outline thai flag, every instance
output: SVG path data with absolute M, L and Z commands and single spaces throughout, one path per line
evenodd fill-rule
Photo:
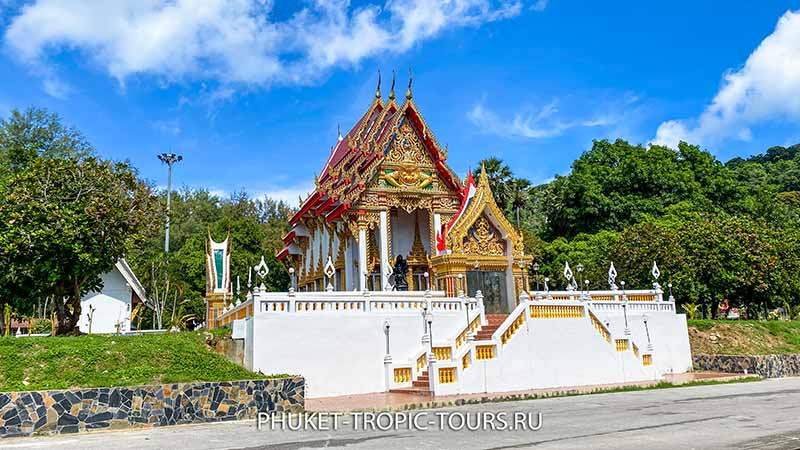
M 470 171 L 467 177 L 464 189 L 462 192 L 462 203 L 456 215 L 452 218 L 448 224 L 442 226 L 442 230 L 436 234 L 437 248 L 440 254 L 449 252 L 446 247 L 446 236 L 453 227 L 462 216 L 466 210 L 477 191 L 477 187 L 471 171 Z

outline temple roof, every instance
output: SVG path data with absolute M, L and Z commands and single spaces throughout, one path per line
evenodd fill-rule
M 447 152 L 443 150 L 430 130 L 411 96 L 410 82 L 405 101 L 400 106 L 394 100 L 394 80 L 388 101 L 384 102 L 378 88 L 375 98 L 363 115 L 345 135 L 339 135 L 319 176 L 315 181 L 315 189 L 302 203 L 299 210 L 289 221 L 294 226 L 304 217 L 323 215 L 328 223 L 355 206 L 369 183 L 377 174 L 377 170 L 400 126 L 407 120 L 413 125 L 429 153 L 442 180 L 451 190 L 461 191 L 461 182 L 458 177 L 446 164 Z

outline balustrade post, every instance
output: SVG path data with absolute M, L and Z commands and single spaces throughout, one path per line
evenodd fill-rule
M 391 387 L 392 379 L 392 358 L 390 352 L 390 323 L 388 319 L 384 321 L 384 328 L 386 348 L 386 353 L 383 360 L 384 366 L 384 371 L 385 391 L 389 391 Z
M 428 333 L 428 323 L 427 323 L 429 312 L 430 304 L 430 300 L 428 299 L 423 307 L 422 315 L 423 335 L 422 333 L 421 344 L 426 347 L 430 342 L 430 336 Z

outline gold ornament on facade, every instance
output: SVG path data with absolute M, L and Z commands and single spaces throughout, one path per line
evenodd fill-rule
M 505 244 L 502 239 L 498 236 L 489 222 L 485 217 L 480 217 L 475 223 L 465 240 L 463 250 L 465 254 L 476 255 L 501 256 L 505 255 Z
M 426 171 L 414 166 L 404 165 L 394 169 L 387 169 L 380 174 L 379 179 L 384 181 L 385 185 L 397 188 L 404 188 L 409 187 L 419 189 L 423 189 L 432 188 L 435 181 L 436 177 L 432 171 Z

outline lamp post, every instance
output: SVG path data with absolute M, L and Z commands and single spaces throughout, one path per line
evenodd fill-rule
M 589 294 L 589 290 L 590 280 L 586 279 L 585 281 L 584 279 L 585 287 L 585 292 L 586 298 L 587 300 L 591 300 L 591 298 Z
M 584 266 L 580 263 L 579 263 L 576 268 L 577 271 L 580 278 L 580 284 L 582 287 L 583 283 L 583 278 L 582 273 L 584 269 Z
M 669 292 L 669 296 L 668 300 L 671 302 L 673 302 L 675 301 L 673 295 L 672 288 L 672 284 L 670 281 L 668 284 Z
M 429 314 L 426 319 L 428 327 L 429 341 L 429 348 L 432 355 L 433 353 L 433 349 L 432 351 L 433 346 L 432 331 L 432 314 Z
M 428 271 L 425 271 L 423 274 L 425 280 L 426 286 L 426 293 L 430 293 L 431 289 L 430 288 L 430 282 L 429 278 L 430 276 Z
M 465 295 L 464 283 L 463 278 L 464 280 L 464 276 L 461 272 L 458 275 L 459 285 L 458 297 L 464 297 Z
M 627 315 L 627 311 L 628 299 L 625 293 L 625 280 L 619 282 L 623 292 L 623 300 L 622 305 L 624 316 L 624 322 L 625 326 L 624 333 L 627 336 L 631 334 L 628 323 Z
M 536 291 L 538 292 L 540 288 L 539 285 L 539 271 L 540 267 L 538 263 L 534 263 L 532 267 L 535 273 L 536 285 Z
M 428 333 L 427 321 L 428 319 L 428 301 L 426 300 L 423 305 L 422 316 L 423 334 L 421 340 L 422 345 L 425 346 L 429 341 L 430 337 Z
M 160 161 L 168 166 L 167 188 L 166 207 L 165 241 L 165 253 L 169 253 L 170 216 L 171 198 L 171 178 L 172 166 L 176 163 L 182 161 L 182 156 L 172 153 L 164 153 L 157 155 L 157 156 Z
M 390 323 L 387 319 L 384 323 L 384 328 L 386 340 L 385 345 L 386 343 L 386 357 L 390 358 Z
M 290 277 L 290 283 L 291 281 L 290 289 L 290 293 L 294 293 L 296 289 L 295 278 L 295 269 L 291 266 L 288 270 Z

